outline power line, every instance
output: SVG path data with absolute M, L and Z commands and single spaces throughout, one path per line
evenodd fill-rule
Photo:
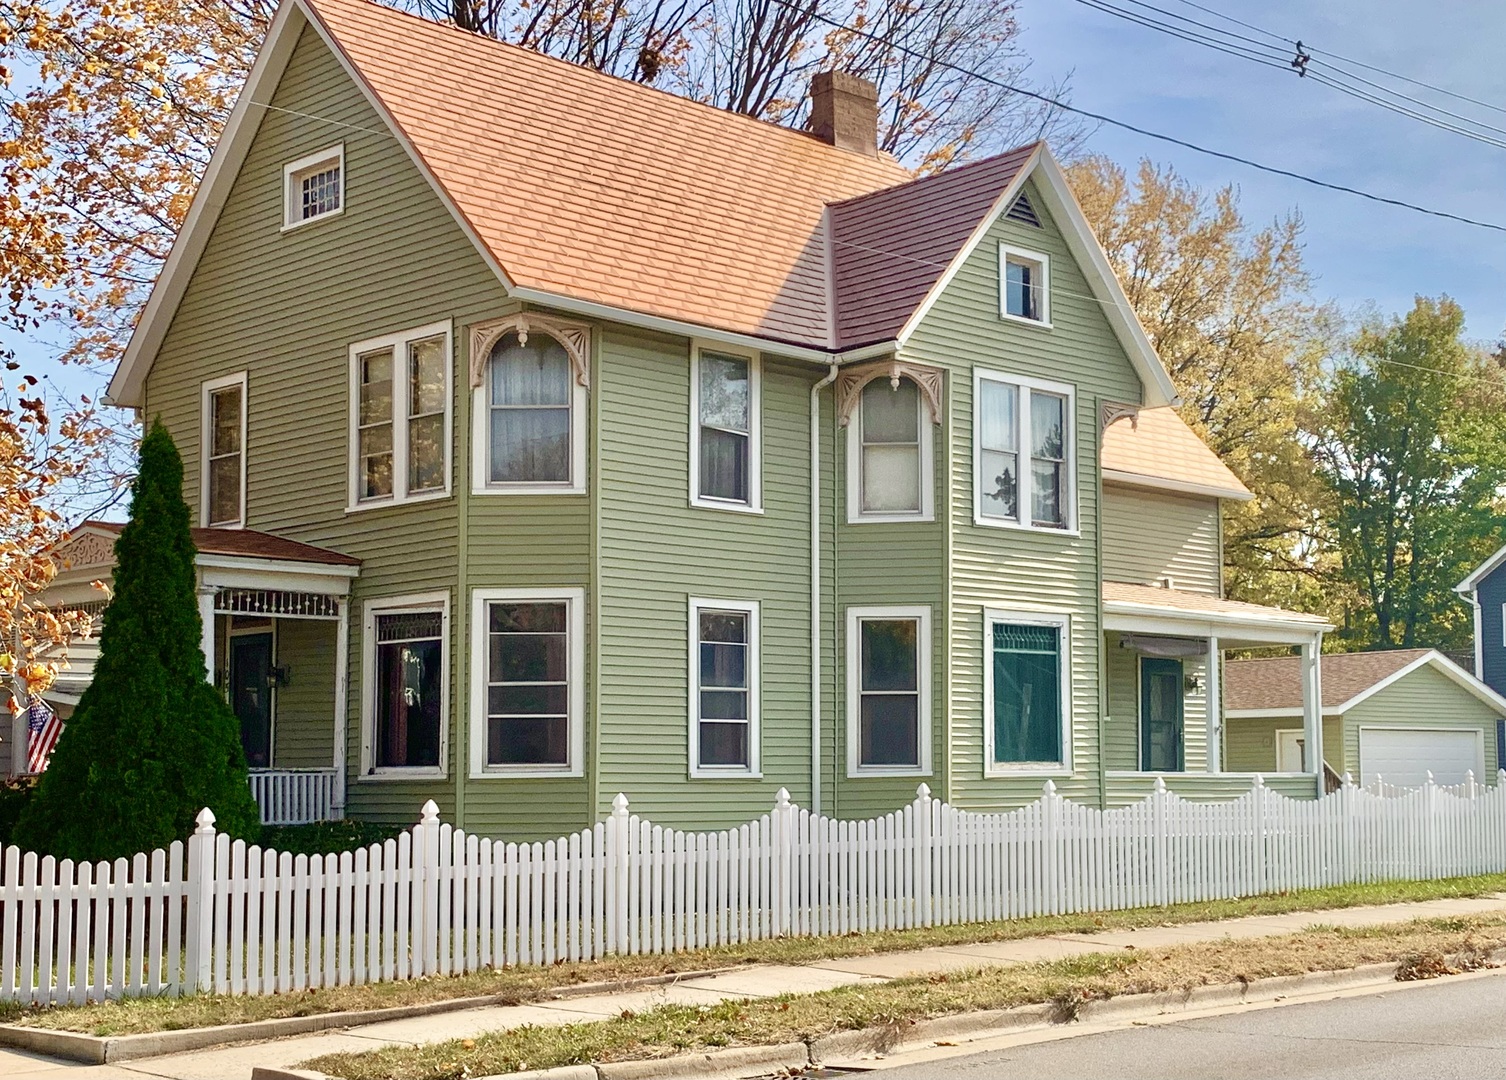
M 1469 128 L 1475 128 L 1505 137 L 1506 130 L 1419 99 L 1348 71 L 1335 64 L 1322 64 L 1327 71 L 1313 71 L 1308 48 L 1299 44 L 1296 57 L 1290 60 L 1283 54 L 1273 55 L 1274 46 L 1247 36 L 1226 31 L 1139 0 L 1123 0 L 1139 8 L 1157 13 L 1175 21 L 1169 22 L 1126 9 L 1106 0 L 1077 0 L 1086 6 L 1137 25 L 1247 61 L 1296 73 L 1354 98 L 1420 122 L 1506 150 L 1506 142 Z M 1360 87 L 1368 87 L 1396 101 L 1387 100 Z M 1211 36 L 1188 27 L 1200 27 L 1219 37 Z M 1247 42 L 1255 45 L 1253 49 L 1237 42 Z

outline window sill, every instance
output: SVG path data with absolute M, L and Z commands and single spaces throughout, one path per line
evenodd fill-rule
M 577 779 L 584 775 L 582 769 L 565 767 L 501 766 L 490 766 L 480 770 L 472 770 L 468 777 L 473 780 L 504 779 Z
M 1016 315 L 1001 311 L 1000 316 L 1002 321 L 1028 326 L 1038 329 L 1050 330 L 1054 327 L 1050 322 Z
M 846 779 L 919 778 L 931 777 L 932 773 L 931 769 L 919 767 L 858 767 L 848 767 Z
M 439 501 L 452 497 L 452 492 L 447 489 L 442 491 L 429 492 L 405 497 L 401 499 L 393 498 L 375 499 L 348 504 L 344 512 L 348 514 L 388 508 L 402 507 L 408 505 Z
M 342 216 L 344 209 L 343 205 L 337 209 L 320 214 L 313 217 L 293 222 L 284 222 L 279 231 L 285 234 L 325 221 Z
M 478 496 L 545 495 L 585 495 L 588 491 L 584 485 L 564 484 L 531 484 L 472 486 L 471 493 Z
M 1015 778 L 1036 778 L 1069 779 L 1074 776 L 1073 771 L 1061 763 L 1022 763 L 1017 765 L 1004 763 L 993 763 L 985 766 L 984 773 L 985 779 Z
M 245 521 L 241 521 L 209 523 L 203 527 L 211 529 L 228 530 L 240 530 L 246 528 Z
M 690 780 L 763 780 L 762 770 L 753 770 L 738 768 L 723 768 L 708 767 L 704 768 L 691 768 L 688 773 Z
M 986 517 L 975 513 L 973 521 L 975 526 L 1068 537 L 1073 538 L 1081 538 L 1081 532 L 1077 527 L 1063 528 L 1035 525 L 1006 519 Z
M 355 778 L 357 783 L 387 783 L 420 780 L 448 780 L 447 772 L 441 768 L 429 767 L 395 768 L 380 769 L 361 774 Z
M 761 515 L 765 512 L 762 506 L 726 501 L 722 501 L 700 497 L 690 497 L 689 504 L 692 508 L 723 511 L 754 515 Z
M 848 514 L 847 525 L 907 523 L 933 523 L 935 519 L 934 513 L 907 513 L 903 514 L 887 513 L 866 513 L 855 515 Z

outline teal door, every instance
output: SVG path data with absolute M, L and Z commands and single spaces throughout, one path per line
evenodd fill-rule
M 271 766 L 272 734 L 272 695 L 273 635 L 269 633 L 237 634 L 229 640 L 230 660 L 229 693 L 232 709 L 240 721 L 241 737 L 248 767 L 253 768 L 267 768 Z
M 1149 772 L 1174 772 L 1183 770 L 1183 665 L 1181 660 L 1145 657 L 1141 661 L 1141 770 Z

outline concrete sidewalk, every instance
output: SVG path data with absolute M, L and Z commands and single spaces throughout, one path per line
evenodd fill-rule
M 138 1080 L 149 1076 L 179 1080 L 248 1080 L 254 1066 L 290 1066 L 325 1053 L 368 1050 L 390 1045 L 410 1045 L 467 1037 L 524 1025 L 558 1025 L 601 1020 L 666 1004 L 712 1005 L 721 1001 L 803 993 L 924 973 L 1045 960 L 1122 948 L 1142 949 L 1232 938 L 1255 938 L 1296 932 L 1315 924 L 1367 926 L 1426 917 L 1466 916 L 1506 912 L 1506 894 L 1487 897 L 1349 908 L 1090 934 L 1029 938 L 1016 941 L 951 946 L 818 962 L 808 966 L 759 965 L 651 988 L 506 1007 L 492 1007 L 358 1026 L 340 1031 L 99 1066 L 84 1066 L 0 1047 L 0 1076 L 13 1080 Z

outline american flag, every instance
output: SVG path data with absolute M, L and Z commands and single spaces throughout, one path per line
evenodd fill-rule
M 29 737 L 28 772 L 39 773 L 45 771 L 51 754 L 65 725 L 41 697 L 34 697 L 28 709 L 28 733 Z

